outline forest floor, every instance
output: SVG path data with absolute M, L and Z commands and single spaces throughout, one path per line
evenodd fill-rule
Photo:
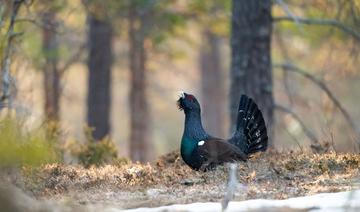
M 80 166 L 56 164 L 51 164 L 36 168 L 22 168 L 21 176 L 11 181 L 29 195 L 39 200 L 68 201 L 78 205 L 99 204 L 111 205 L 118 208 L 153 207 L 172 204 L 200 202 L 220 202 L 225 194 L 228 174 L 226 166 L 219 166 L 216 170 L 205 172 L 196 172 L 186 166 L 177 152 L 174 152 L 161 157 L 155 162 L 151 164 L 128 163 L 98 167 L 84 168 Z M 238 201 L 250 199 L 283 199 L 300 196 L 305 196 L 323 192 L 334 192 L 360 189 L 360 154 L 338 154 L 334 153 L 312 154 L 291 152 L 289 153 L 263 153 L 255 156 L 246 163 L 240 163 L 238 171 L 238 180 L 244 186 L 239 186 L 235 194 L 234 200 Z

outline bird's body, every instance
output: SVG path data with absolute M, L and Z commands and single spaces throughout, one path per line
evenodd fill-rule
M 189 94 L 183 93 L 178 101 L 178 105 L 181 110 L 184 110 L 185 116 L 185 121 L 184 132 L 181 141 L 181 155 L 186 164 L 196 170 L 205 170 L 210 169 L 218 165 L 226 162 L 241 161 L 246 161 L 249 155 L 258 151 L 265 151 L 267 147 L 267 141 L 268 139 L 264 120 L 260 111 L 253 100 L 244 95 L 242 95 L 239 106 L 239 111 L 236 129 L 232 138 L 226 140 L 214 137 L 208 134 L 203 128 L 201 120 L 201 113 L 200 106 L 195 97 Z

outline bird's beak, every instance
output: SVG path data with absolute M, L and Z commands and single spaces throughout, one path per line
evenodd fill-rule
M 179 93 L 179 97 L 182 99 L 186 98 L 185 97 L 185 92 L 184 91 L 180 91 Z
M 178 95 L 179 97 L 179 99 L 177 101 L 177 105 L 179 109 L 179 110 L 183 110 L 182 102 L 185 98 L 185 93 L 182 91 L 180 91 Z

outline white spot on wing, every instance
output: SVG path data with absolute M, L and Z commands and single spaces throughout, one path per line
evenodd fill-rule
M 198 142 L 198 146 L 201 146 L 206 142 L 202 140 Z

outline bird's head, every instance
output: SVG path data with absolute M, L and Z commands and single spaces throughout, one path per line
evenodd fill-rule
M 177 101 L 178 108 L 181 110 L 184 110 L 185 113 L 191 111 L 200 111 L 200 105 L 196 98 L 193 95 L 185 93 L 186 92 L 180 92 L 180 95 L 178 100 Z

